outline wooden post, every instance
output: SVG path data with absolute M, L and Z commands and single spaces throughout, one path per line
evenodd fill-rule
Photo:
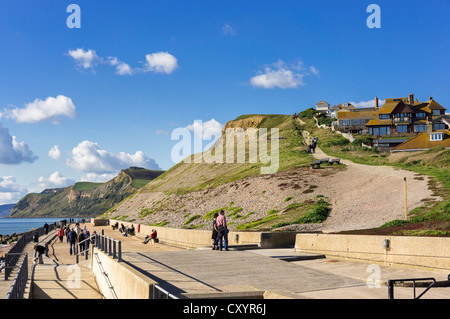
M 406 177 L 404 177 L 404 186 L 405 194 L 404 198 L 405 202 L 404 204 L 405 212 L 405 220 L 409 219 L 407 217 L 407 190 Z

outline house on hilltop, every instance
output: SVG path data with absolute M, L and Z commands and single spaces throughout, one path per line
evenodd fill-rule
M 353 133 L 366 134 L 367 130 L 366 123 L 375 118 L 376 107 L 364 108 L 358 108 L 354 106 L 350 103 L 341 103 L 341 104 L 333 106 L 332 109 L 335 114 L 336 121 L 334 127 L 335 129 L 344 133 Z
M 370 120 L 366 124 L 369 134 L 378 136 L 408 133 L 420 133 L 426 131 L 435 131 L 449 128 L 447 117 L 445 114 L 446 109 L 438 103 L 431 97 L 425 102 L 420 102 L 414 99 L 414 95 L 410 94 L 407 98 L 392 98 L 386 99 L 383 106 L 376 110 L 374 119 Z
M 432 131 L 425 131 L 419 134 L 413 138 L 393 148 L 390 152 L 415 151 L 420 151 L 429 149 L 441 146 L 449 150 L 450 147 L 450 132 L 447 128 L 442 130 Z
M 325 112 L 325 113 L 329 113 L 329 110 L 330 104 L 325 101 L 321 101 L 316 104 L 316 111 Z

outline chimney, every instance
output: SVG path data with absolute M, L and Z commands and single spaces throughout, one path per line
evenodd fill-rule
M 429 98 L 430 101 L 434 99 L 433 98 L 431 95 Z
M 409 104 L 413 104 L 414 102 L 414 96 L 411 92 L 409 95 Z
M 375 98 L 375 109 L 378 109 L 379 107 L 379 100 L 377 96 Z

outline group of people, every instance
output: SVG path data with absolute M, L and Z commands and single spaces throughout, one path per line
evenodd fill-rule
M 215 213 L 214 216 L 212 234 L 213 245 L 212 250 L 218 250 L 222 251 L 223 249 L 228 252 L 228 230 L 227 223 L 224 210 L 221 210 L 220 213 Z
M 91 243 L 95 245 L 95 236 L 96 232 L 91 236 L 90 232 L 87 227 L 81 228 L 79 223 L 77 222 L 73 228 L 60 226 L 58 230 L 57 236 L 62 244 L 64 236 L 66 236 L 66 242 L 69 243 L 69 251 L 70 255 L 75 254 L 76 252 L 76 244 L 79 244 L 81 255 L 84 255 L 84 251 L 88 249 Z
M 315 151 L 318 141 L 318 137 L 314 137 L 311 141 L 311 142 L 308 146 L 308 152 L 311 153 L 315 153 Z
M 119 222 L 116 222 L 112 227 L 113 230 L 118 229 L 120 233 L 124 236 L 134 235 L 135 234 L 135 230 L 134 225 L 132 225 L 129 227 L 128 228 L 123 225 L 123 223 L 122 222 L 119 228 Z

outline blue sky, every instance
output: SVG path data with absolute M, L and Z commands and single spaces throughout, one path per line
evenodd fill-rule
M 312 107 L 321 100 L 326 100 L 332 105 L 351 101 L 357 103 L 372 101 L 376 95 L 381 99 L 406 96 L 412 92 L 420 101 L 432 96 L 442 105 L 450 109 L 449 71 L 450 23 L 447 16 L 450 8 L 449 1 L 365 1 L 359 0 L 335 1 L 166 1 L 102 1 L 0 0 L 0 204 L 14 202 L 29 191 L 37 192 L 47 187 L 62 187 L 81 180 L 102 181 L 114 176 L 120 170 L 132 165 L 166 169 L 172 167 L 171 148 L 178 142 L 171 140 L 171 132 L 178 127 L 191 128 L 196 119 L 217 132 L 227 122 L 242 114 L 259 113 L 275 113 L 290 114 Z M 370 14 L 365 10 L 372 2 L 380 6 L 381 28 L 368 29 L 366 21 Z M 70 4 L 77 4 L 81 10 L 81 28 L 68 28 L 66 22 L 70 14 L 66 10 Z

